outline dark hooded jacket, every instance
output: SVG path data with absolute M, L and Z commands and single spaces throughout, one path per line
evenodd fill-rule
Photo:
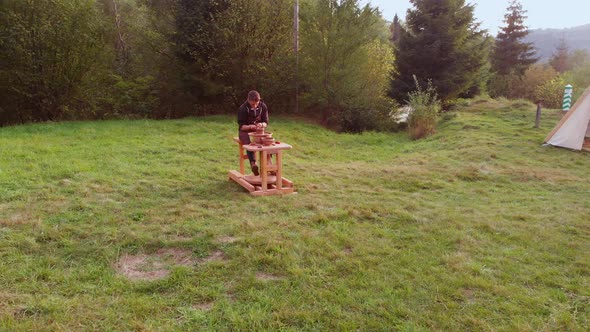
M 256 109 L 252 109 L 247 101 L 245 102 L 239 107 L 237 120 L 239 126 L 238 128 L 240 141 L 244 144 L 251 143 L 247 132 L 239 130 L 244 125 L 251 125 L 259 123 L 264 123 L 268 124 L 269 118 L 268 113 L 268 109 L 265 103 L 261 100 Z

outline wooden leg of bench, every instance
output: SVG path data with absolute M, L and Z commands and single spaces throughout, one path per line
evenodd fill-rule
M 239 148 L 239 167 L 241 174 L 245 174 L 244 158 L 243 157 L 244 153 L 244 149 L 242 145 L 240 143 Z

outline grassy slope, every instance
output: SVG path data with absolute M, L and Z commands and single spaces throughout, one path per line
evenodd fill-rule
M 42 124 L 0 129 L 0 330 L 191 330 L 198 329 L 429 330 L 584 330 L 590 323 L 590 179 L 590 154 L 539 145 L 558 119 L 555 114 L 545 116 L 541 130 L 533 130 L 534 106 L 491 102 L 475 105 L 443 123 L 433 138 L 412 142 L 402 134 L 343 135 L 291 120 L 274 118 L 271 129 L 277 138 L 295 146 L 285 156 L 285 175 L 297 184 L 298 195 L 255 198 L 227 179 L 227 170 L 237 168 L 235 146 L 230 142 L 236 128 L 233 116 L 171 121 L 126 121 Z M 116 274 L 112 266 L 123 253 L 151 253 L 166 248 L 189 248 L 197 258 L 222 249 L 225 260 L 173 268 L 170 277 L 159 281 L 132 282 Z M 256 273 L 278 276 L 280 280 L 259 280 Z M 236 243 L 219 243 L 220 237 L 235 236 Z

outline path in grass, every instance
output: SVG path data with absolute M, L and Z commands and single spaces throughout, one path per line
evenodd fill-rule
M 312 125 L 273 116 L 271 130 L 278 139 L 294 145 L 284 156 L 285 175 L 295 182 L 298 195 L 254 198 L 227 178 L 227 170 L 237 168 L 236 147 L 230 142 L 236 128 L 233 116 L 169 121 L 118 121 L 41 124 L 0 129 L 0 330 L 258 330 L 262 329 L 325 330 L 584 330 L 590 323 L 590 203 L 590 155 L 539 145 L 558 119 L 556 114 L 544 115 L 541 129 L 533 130 L 534 106 L 522 103 L 483 102 L 446 117 L 435 136 L 414 143 L 401 134 L 340 135 Z

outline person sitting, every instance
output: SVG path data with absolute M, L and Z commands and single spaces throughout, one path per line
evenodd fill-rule
M 248 93 L 247 100 L 239 107 L 237 119 L 239 127 L 239 138 L 241 143 L 245 145 L 251 143 L 250 140 L 249 132 L 254 132 L 260 129 L 266 128 L 269 122 L 268 109 L 265 103 L 261 99 L 259 92 L 253 90 Z M 250 163 L 252 172 L 255 176 L 259 176 L 259 170 L 254 152 L 251 151 L 247 151 L 247 155 Z

